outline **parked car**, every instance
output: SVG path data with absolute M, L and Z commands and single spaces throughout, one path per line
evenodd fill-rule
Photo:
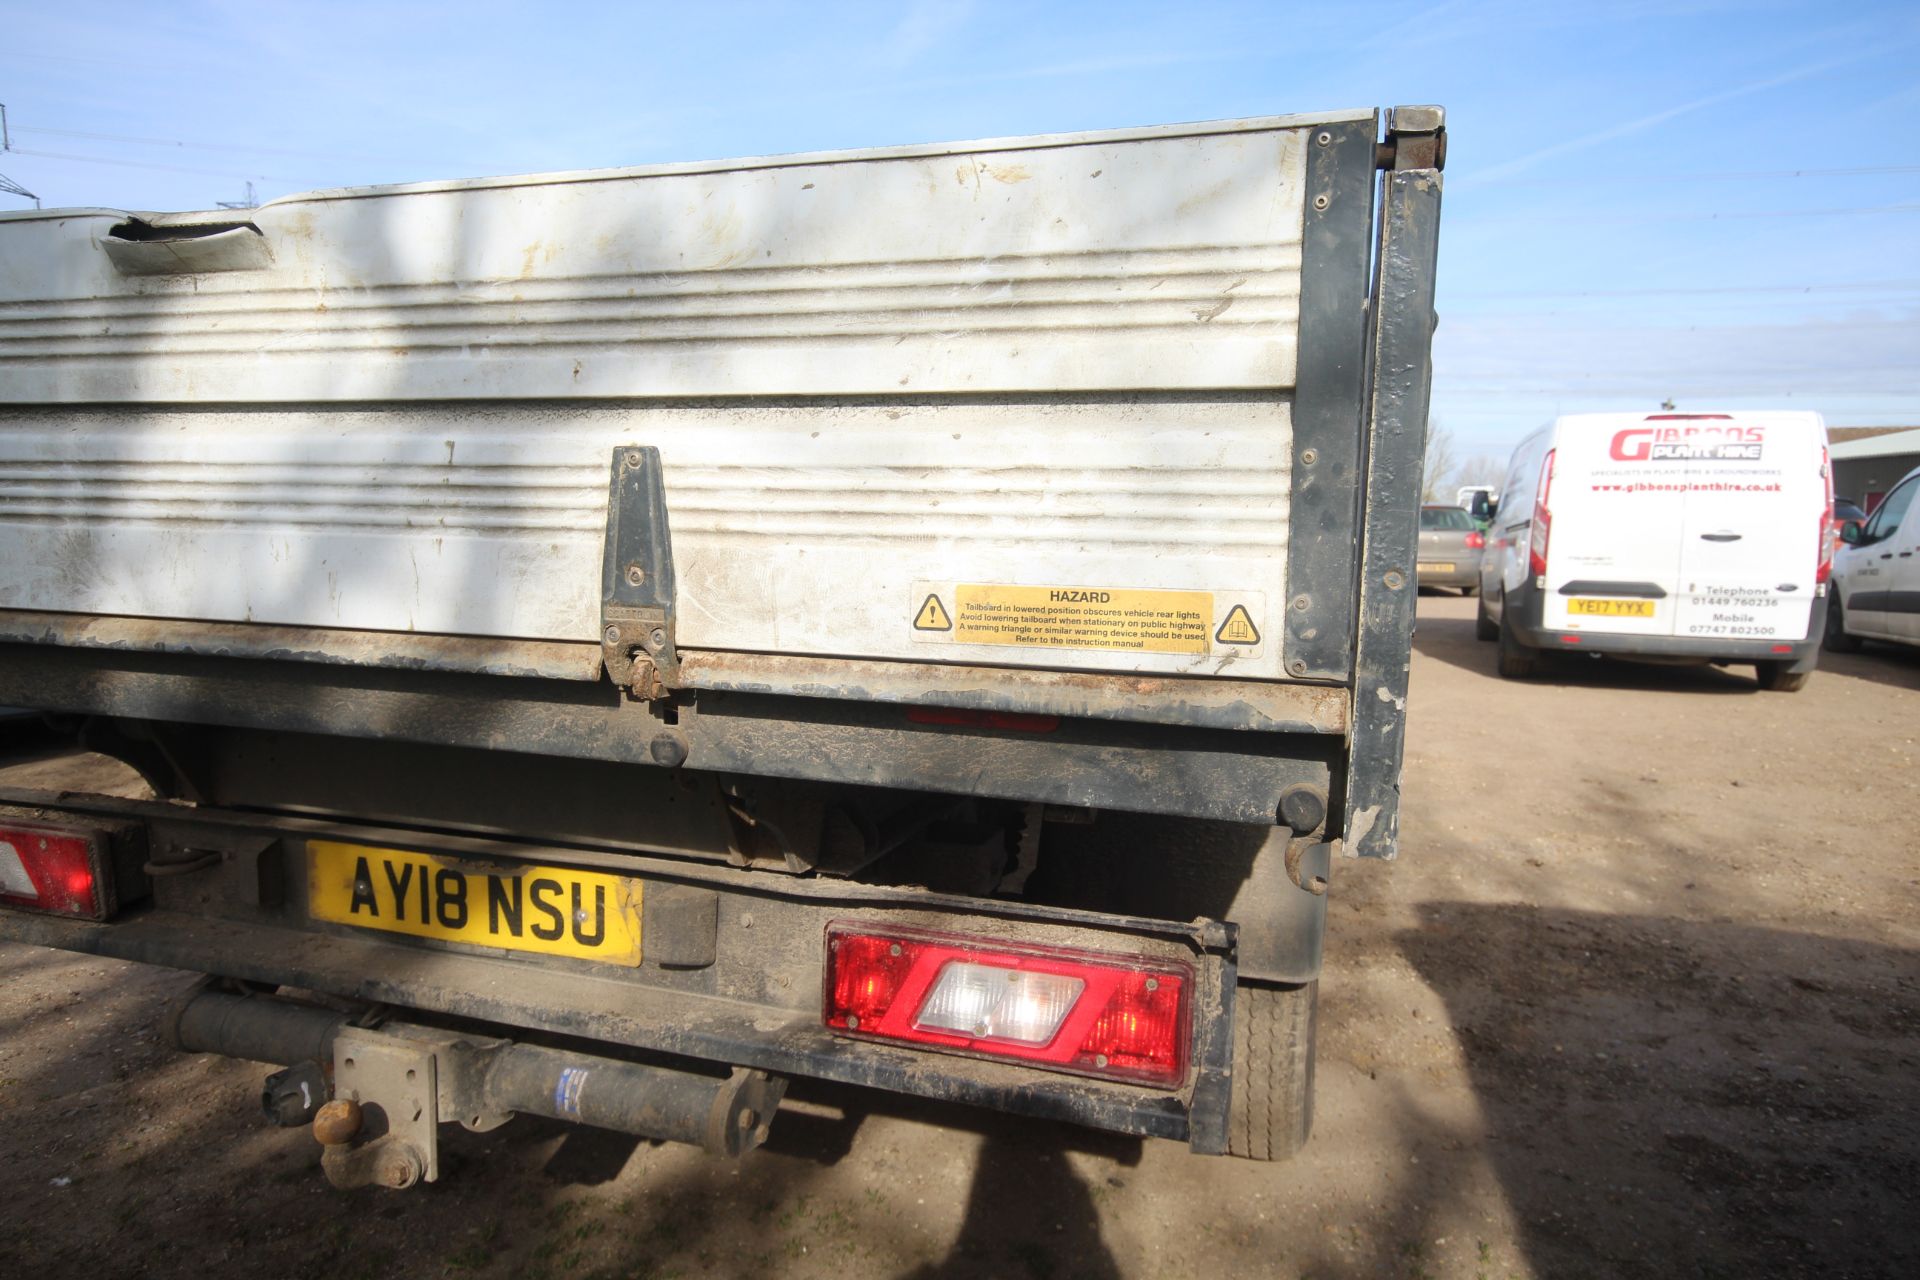
M 1850 521 L 1864 524 L 1868 518 L 1868 513 L 1857 503 L 1850 498 L 1836 497 L 1833 506 L 1833 518 L 1836 529 Z
M 1456 506 L 1428 505 L 1420 509 L 1416 566 L 1418 587 L 1452 587 L 1469 596 L 1477 591 L 1486 537 L 1468 510 Z
M 1920 515 L 1915 500 L 1920 491 L 1920 467 L 1904 477 L 1869 517 L 1847 518 L 1840 526 L 1841 547 L 1836 552 L 1832 586 L 1828 599 L 1826 647 L 1839 652 L 1858 651 L 1862 637 L 1920 646 Z
M 1562 417 L 1523 440 L 1513 455 L 1482 573 L 1478 637 L 1500 643 L 1499 671 L 1512 679 L 1532 674 L 1542 650 L 1592 653 L 1665 662 L 1753 663 L 1761 688 L 1788 692 L 1802 687 L 1817 661 L 1828 608 L 1821 602 L 1833 557 L 1831 480 L 1824 423 L 1815 412 L 1773 411 L 1732 413 L 1591 414 Z

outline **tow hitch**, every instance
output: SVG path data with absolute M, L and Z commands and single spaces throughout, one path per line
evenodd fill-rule
M 438 1129 L 444 1120 L 484 1133 L 524 1112 L 702 1148 L 715 1155 L 738 1157 L 764 1143 L 787 1082 L 765 1072 L 736 1068 L 724 1076 L 632 1062 L 405 1022 L 360 1027 L 348 1013 L 263 994 L 235 994 L 200 981 L 174 1005 L 168 1020 L 172 1040 L 181 1049 L 285 1064 L 264 1087 L 263 1106 L 277 1125 L 311 1124 L 329 1181 L 341 1189 L 377 1185 L 400 1189 L 439 1177 Z

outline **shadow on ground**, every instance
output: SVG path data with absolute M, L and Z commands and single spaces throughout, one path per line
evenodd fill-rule
M 1407 959 L 1444 1000 L 1486 1118 L 1485 1147 L 1522 1227 L 1526 1254 L 1536 1274 L 1558 1276 L 1899 1276 L 1920 1274 L 1920 1226 L 1910 1209 L 1920 1175 L 1920 1118 L 1911 1103 L 1920 1068 L 1920 953 L 1784 930 L 1521 906 L 1434 902 L 1398 940 Z

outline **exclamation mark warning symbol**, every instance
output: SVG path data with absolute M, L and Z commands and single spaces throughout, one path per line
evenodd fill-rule
M 1244 605 L 1235 604 L 1219 628 L 1215 638 L 1218 643 L 1243 646 L 1254 646 L 1260 644 L 1260 635 Z
M 944 632 L 952 629 L 952 621 L 944 605 L 936 594 L 928 594 L 915 616 L 913 624 L 915 630 Z

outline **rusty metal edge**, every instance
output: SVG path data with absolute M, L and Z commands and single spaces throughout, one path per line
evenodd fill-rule
M 0 642 L 94 649 L 307 662 L 337 665 L 584 681 L 598 680 L 602 670 L 599 644 L 413 633 L 404 633 L 0 609 Z
M 887 703 L 1252 731 L 1345 734 L 1349 696 L 1344 688 L 1192 677 L 1087 674 L 1044 669 L 1000 668 L 701 650 L 681 654 L 680 685 L 688 689 Z

